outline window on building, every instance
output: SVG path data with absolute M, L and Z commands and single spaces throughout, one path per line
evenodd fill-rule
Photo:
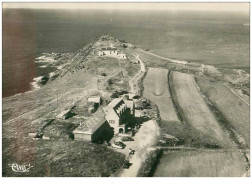
M 115 121 L 113 120 L 109 120 L 109 123 L 114 124 L 115 124 Z

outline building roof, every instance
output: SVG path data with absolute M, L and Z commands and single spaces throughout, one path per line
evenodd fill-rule
M 63 110 L 61 113 L 56 116 L 56 118 L 61 118 L 69 113 L 71 110 Z
M 81 125 L 76 129 L 72 132 L 74 133 L 78 133 L 93 134 L 105 121 L 106 123 L 105 114 L 101 108 L 100 108 L 92 115 Z
M 123 102 L 123 99 L 121 98 L 116 98 L 112 100 L 107 106 L 108 107 L 114 108 L 118 105 Z
M 110 50 L 116 51 L 118 49 L 116 48 L 109 47 L 105 48 L 101 48 L 102 51 L 112 51 Z
M 130 100 L 126 100 L 124 101 L 128 108 L 130 108 L 132 111 L 134 107 L 134 101 Z
M 109 114 L 110 112 L 114 112 L 119 116 L 122 110 L 123 111 L 127 106 L 122 98 L 116 98 L 114 99 L 106 106 L 104 110 L 105 110 L 106 114 Z
M 101 97 L 99 96 L 92 96 L 88 97 L 88 102 L 91 102 L 100 103 L 101 99 Z

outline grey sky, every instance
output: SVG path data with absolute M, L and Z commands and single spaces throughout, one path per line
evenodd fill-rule
M 132 9 L 139 9 L 144 10 L 148 9 L 155 10 L 192 10 L 215 11 L 235 11 L 249 13 L 249 3 L 3 3 L 3 8 L 22 8 L 45 9 Z

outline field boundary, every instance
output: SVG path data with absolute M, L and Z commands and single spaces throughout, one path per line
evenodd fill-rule
M 226 119 L 222 113 L 209 98 L 205 95 L 203 91 L 200 90 L 200 88 L 197 83 L 197 78 L 194 78 L 196 84 L 197 84 L 199 91 L 210 110 L 214 115 L 216 119 L 221 126 L 226 132 L 228 136 L 238 149 L 242 154 L 246 161 L 246 166 L 248 173 L 250 169 L 250 161 L 248 157 L 247 158 L 246 150 L 250 148 L 248 147 L 246 142 L 245 142 L 246 144 L 242 143 L 242 141 L 238 138 L 243 136 L 239 135 L 231 123 Z
M 168 73 L 167 77 L 168 83 L 168 89 L 170 93 L 171 97 L 171 100 L 173 104 L 175 110 L 179 119 L 183 124 L 185 126 L 184 124 L 178 108 L 176 104 L 174 99 L 174 95 L 175 91 L 172 90 L 173 85 L 172 87 L 171 82 L 172 84 L 171 78 L 171 74 L 172 70 L 169 70 Z

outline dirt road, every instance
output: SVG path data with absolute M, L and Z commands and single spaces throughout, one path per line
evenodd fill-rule
M 137 56 L 134 55 L 138 61 L 140 62 L 141 70 L 129 81 L 130 91 L 131 92 L 136 94 L 140 93 L 138 91 L 137 84 L 139 80 L 143 77 L 145 72 L 146 72 L 146 68 L 145 65 L 139 57 L 139 55 L 135 55 Z
M 135 136 L 134 138 L 135 142 L 126 142 L 127 146 L 123 149 L 123 153 L 127 155 L 127 157 L 132 164 L 129 169 L 123 169 L 115 176 L 120 177 L 136 177 L 140 168 L 141 168 L 142 163 L 145 161 L 146 155 L 152 148 L 155 144 L 156 140 L 160 133 L 159 131 L 160 131 L 159 127 L 155 121 L 151 120 L 142 124 L 142 125 L 138 132 Z M 137 151 L 134 155 L 128 155 L 129 147 Z M 120 151 L 120 149 L 117 150 Z

